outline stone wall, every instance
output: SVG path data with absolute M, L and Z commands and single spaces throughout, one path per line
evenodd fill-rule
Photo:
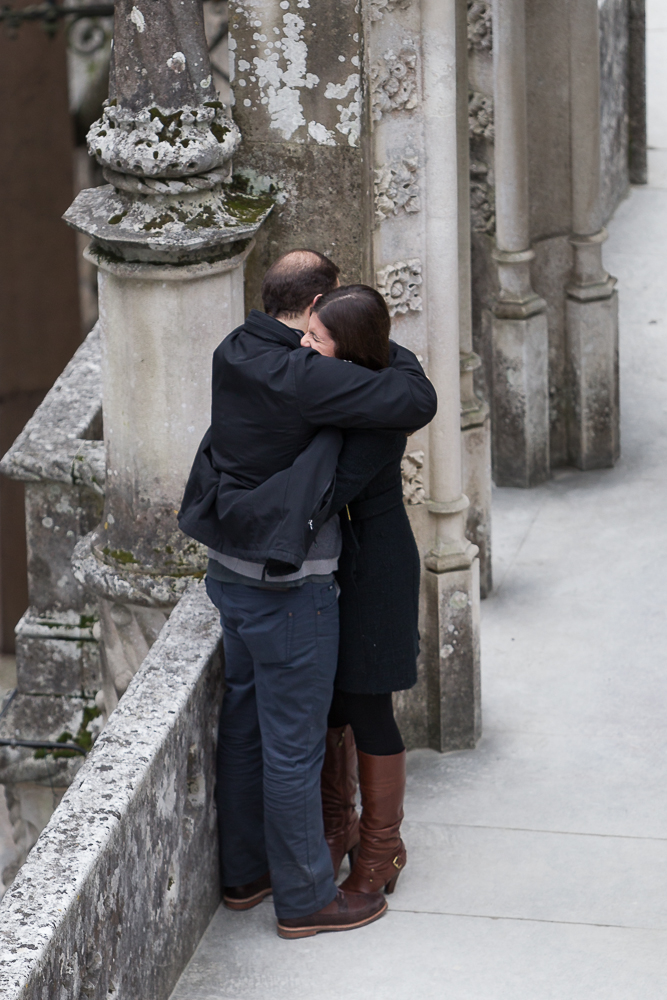
M 599 7 L 601 51 L 601 118 L 602 178 L 601 196 L 603 220 L 609 221 L 618 204 L 629 191 L 629 97 L 628 93 L 629 73 L 629 31 L 628 0 L 605 0 Z
M 130 1000 L 167 998 L 219 902 L 216 814 L 214 806 L 214 739 L 222 692 L 221 628 L 201 583 L 194 583 L 180 602 L 0 906 L 0 995 L 6 1000 L 51 1000 L 55 997 Z

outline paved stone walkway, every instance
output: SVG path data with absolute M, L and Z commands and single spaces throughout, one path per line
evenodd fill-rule
M 476 751 L 445 755 L 420 750 L 409 754 L 405 833 L 410 859 L 384 919 L 362 930 L 293 942 L 278 940 L 270 901 L 244 915 L 219 910 L 171 1000 L 642 1000 L 665 1000 L 667 989 L 667 571 L 667 101 L 667 3 L 651 0 L 649 45 L 651 141 L 651 186 L 634 190 L 612 221 L 605 257 L 621 288 L 622 458 L 616 469 L 592 473 L 560 470 L 549 484 L 532 491 L 498 490 L 494 499 L 495 592 L 482 608 L 484 735 Z

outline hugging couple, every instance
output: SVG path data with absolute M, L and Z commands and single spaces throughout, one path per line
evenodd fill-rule
M 393 715 L 392 693 L 415 685 L 420 558 L 402 500 L 401 462 L 407 434 L 427 424 L 436 413 L 436 394 L 413 353 L 389 340 L 391 320 L 383 296 L 366 285 L 339 286 L 337 265 L 316 251 L 294 250 L 281 257 L 267 272 L 261 289 L 265 313 L 253 309 L 244 324 L 224 339 L 213 355 L 212 423 L 198 449 L 179 516 L 181 530 L 209 547 L 206 591 L 220 613 L 224 633 L 225 683 L 217 746 L 217 797 L 223 900 L 231 910 L 248 910 L 273 893 L 279 936 L 292 939 L 363 926 L 383 915 L 407 856 L 400 834 L 405 783 L 405 749 Z M 336 880 L 345 854 L 352 870 L 339 889 Z M 357 759 L 362 812 L 356 813 Z

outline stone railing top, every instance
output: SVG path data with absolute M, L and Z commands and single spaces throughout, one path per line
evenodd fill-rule
M 47 995 L 102 998 L 114 992 L 121 996 L 167 997 L 218 902 L 212 865 L 217 863 L 212 772 L 214 722 L 221 691 L 219 652 L 222 634 L 217 614 L 200 583 L 194 583 L 177 606 L 53 816 L 0 905 L 0 996 L 5 1000 L 40 1000 Z M 159 970 L 151 970 L 152 962 L 138 957 L 137 937 L 154 953 Z M 154 910 L 159 894 L 165 909 Z M 202 856 L 205 846 L 210 846 L 208 863 Z
M 86 485 L 100 494 L 104 492 L 105 470 L 104 442 L 93 439 L 101 436 L 102 389 L 99 328 L 96 324 L 0 463 L 0 472 L 11 478 L 28 482 L 51 481 L 74 485 Z

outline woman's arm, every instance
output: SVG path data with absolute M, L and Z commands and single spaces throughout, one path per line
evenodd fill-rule
M 336 479 L 330 509 L 331 515 L 337 513 L 357 497 L 362 490 L 369 484 L 381 469 L 402 454 L 405 447 L 406 435 L 395 431 L 380 431 L 350 430 L 345 432 L 343 447 L 340 453 L 336 469 Z

